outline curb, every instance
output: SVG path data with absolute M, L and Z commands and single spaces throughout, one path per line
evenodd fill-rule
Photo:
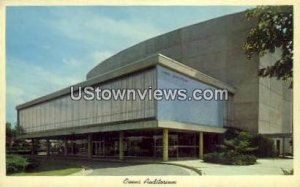
M 172 163 L 161 162 L 160 164 L 172 165 L 185 168 L 188 169 L 189 169 L 195 172 L 199 175 L 202 176 L 203 175 L 202 170 L 199 170 L 193 167 L 180 164 Z

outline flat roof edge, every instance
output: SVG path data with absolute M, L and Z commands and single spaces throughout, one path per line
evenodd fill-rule
M 70 86 L 65 88 L 49 94 L 30 101 L 17 106 L 16 107 L 17 110 L 23 109 L 39 103 L 54 99 L 61 96 L 66 95 L 70 93 L 70 87 L 72 86 L 75 88 L 75 92 L 79 87 L 84 87 L 107 81 L 128 74 L 152 67 L 152 66 L 161 65 L 175 71 L 197 80 L 213 86 L 218 88 L 227 89 L 230 93 L 235 93 L 235 88 L 219 80 L 209 76 L 197 70 L 192 68 L 172 59 L 161 54 L 155 54 L 139 60 L 122 67 L 116 69 L 106 73 L 107 74 L 100 75 L 87 80 Z
M 153 128 L 158 128 L 158 124 L 157 120 L 153 119 L 144 119 L 146 120 L 133 121 L 120 123 L 108 124 L 99 124 L 95 125 L 95 124 L 90 125 L 73 127 L 62 129 L 49 130 L 40 132 L 28 133 L 29 134 L 20 135 L 16 138 L 19 139 L 36 138 L 51 137 L 64 136 L 78 134 L 96 133 L 99 132 L 110 132 L 128 130 L 146 129 Z
M 227 130 L 226 129 L 222 127 L 218 127 L 206 125 L 202 125 L 198 124 L 190 123 L 183 122 L 171 121 L 158 120 L 158 127 L 163 128 L 175 129 L 182 130 L 198 131 L 201 132 L 219 133 L 223 133 Z

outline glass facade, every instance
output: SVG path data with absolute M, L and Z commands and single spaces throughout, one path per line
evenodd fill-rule
M 161 159 L 163 155 L 163 140 L 162 129 L 150 129 L 147 131 L 128 131 L 124 132 L 124 139 L 123 144 L 124 150 L 124 156 L 127 158 L 153 158 Z M 185 158 L 198 158 L 199 154 L 199 133 L 190 131 L 169 131 L 168 140 L 168 154 L 170 159 Z M 50 155 L 59 155 L 63 156 L 66 154 L 70 156 L 83 157 L 88 157 L 88 139 L 87 135 L 76 135 L 74 136 L 69 136 L 65 139 L 54 139 L 50 140 Z M 104 132 L 102 133 L 93 133 L 91 141 L 92 149 L 91 153 L 92 157 L 109 158 L 119 158 L 119 132 Z M 217 134 L 209 133 L 204 134 L 204 153 L 212 152 L 216 150 L 216 145 L 220 143 L 218 138 L 220 138 Z M 47 155 L 47 145 L 46 140 L 35 140 L 35 146 L 36 154 L 43 155 Z
M 163 137 L 161 129 L 157 130 L 152 129 L 145 132 L 146 131 L 125 132 L 124 139 L 124 156 L 128 158 L 135 157 L 142 157 L 161 158 L 163 154 Z M 192 157 L 197 157 L 199 149 L 199 135 L 195 132 L 188 132 L 170 131 L 168 138 L 169 146 L 168 144 L 169 154 L 169 158 Z M 118 141 L 118 133 L 100 133 L 93 136 L 93 157 L 118 157 L 119 152 Z

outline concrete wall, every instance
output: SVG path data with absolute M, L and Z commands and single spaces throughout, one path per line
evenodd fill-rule
M 292 105 L 292 89 L 289 89 L 289 83 L 279 80 L 275 78 L 271 78 L 265 77 L 267 78 L 260 77 L 259 80 L 259 133 L 291 133 L 292 131 L 293 116 Z M 265 67 L 273 64 L 276 60 L 280 58 L 281 53 L 280 50 L 276 50 L 275 53 L 271 54 L 269 53 L 260 58 L 260 67 Z
M 255 57 L 251 60 L 247 60 L 241 47 L 253 23 L 248 22 L 245 18 L 243 13 L 238 13 L 214 19 L 179 29 L 145 41 L 118 53 L 110 58 L 104 61 L 91 70 L 87 75 L 87 79 L 104 73 L 154 53 L 160 53 L 198 70 L 208 75 L 234 86 L 237 90 L 232 102 L 232 123 L 227 125 L 243 128 L 254 132 L 258 132 L 258 103 L 259 99 L 258 92 L 258 84 L 259 80 L 257 75 L 258 63 L 258 57 Z

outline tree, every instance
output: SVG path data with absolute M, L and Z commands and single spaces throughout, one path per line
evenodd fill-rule
M 6 125 L 6 146 L 7 152 L 15 151 L 26 150 L 30 150 L 30 145 L 23 139 L 16 139 L 16 138 L 18 134 L 23 132 L 23 130 L 20 126 L 16 125 L 13 126 L 10 122 L 7 122 Z
M 6 137 L 10 137 L 9 138 L 15 137 L 16 133 L 16 131 L 13 127 L 12 129 L 12 124 L 8 122 L 6 124 Z
M 244 131 L 238 132 L 240 131 L 234 131 L 237 133 L 235 137 L 233 137 L 230 139 L 225 139 L 223 144 L 217 146 L 220 148 L 224 151 L 231 151 L 240 154 L 249 154 L 259 148 L 255 147 L 252 147 L 251 142 L 252 135 L 249 133 Z
M 260 68 L 258 72 L 259 76 L 266 77 L 275 77 L 289 82 L 291 87 L 293 82 L 293 6 L 259 6 L 255 8 L 246 11 L 246 16 L 248 20 L 256 19 L 257 23 L 255 27 L 251 29 L 243 46 L 247 58 L 251 59 L 253 55 L 257 55 L 262 56 L 269 52 L 274 53 L 276 48 L 281 50 L 281 58 L 272 65 L 265 67 Z
M 6 146 L 7 148 L 11 148 L 12 143 L 14 138 L 15 138 L 16 134 L 16 130 L 13 128 L 11 123 L 7 122 L 6 123 Z

